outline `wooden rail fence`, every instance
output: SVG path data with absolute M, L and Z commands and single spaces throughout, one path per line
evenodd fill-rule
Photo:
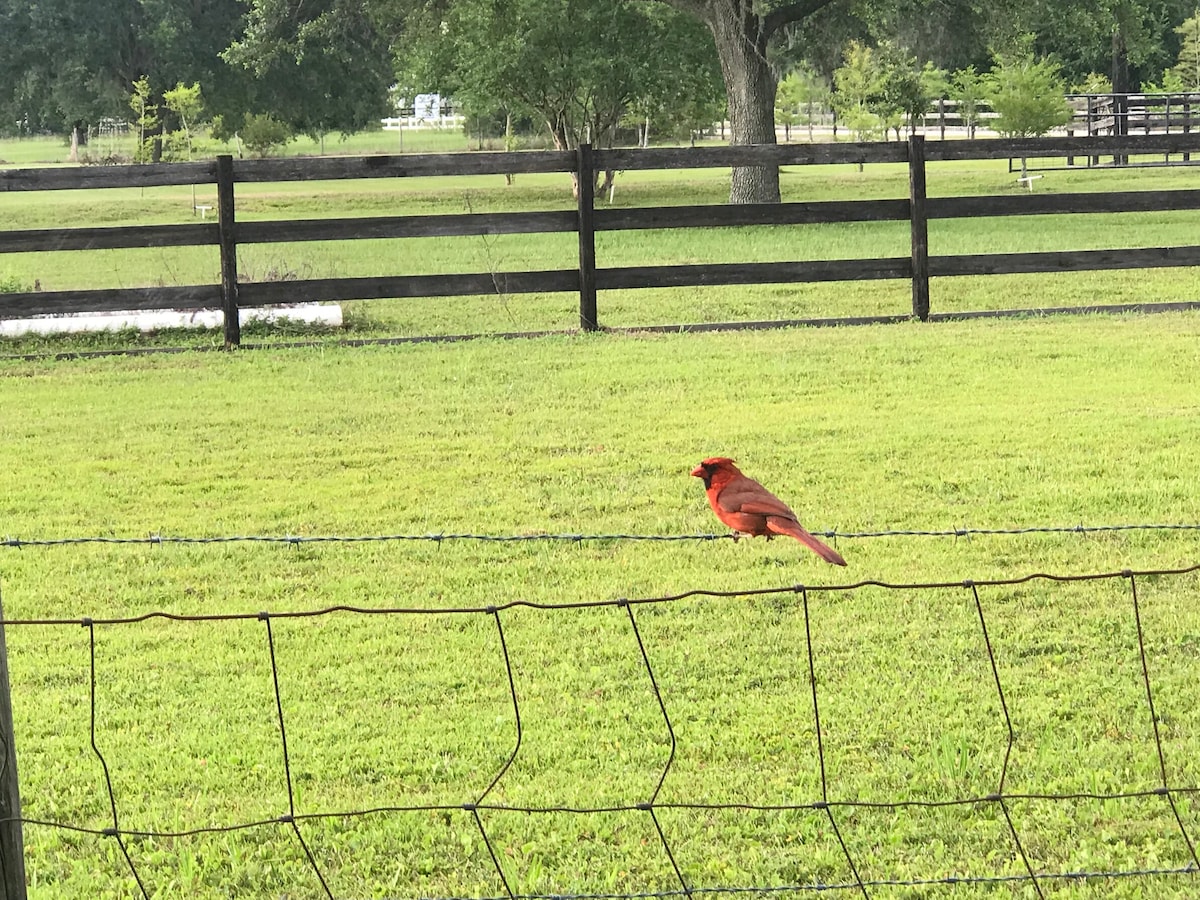
M 1062 127 L 1067 136 L 1103 136 L 1173 132 L 1187 133 L 1200 128 L 1200 92 L 1068 94 L 1064 97 L 1073 110 L 1073 119 Z M 973 126 L 963 117 L 962 104 L 952 98 L 938 98 L 928 111 L 921 116 L 919 127 L 926 136 L 936 134 L 941 139 L 946 139 L 948 129 L 968 129 L 972 138 L 976 127 L 985 127 L 999 115 L 993 111 L 989 101 L 981 98 L 975 102 L 975 122 Z
M 1181 93 L 1081 94 L 1066 95 L 1075 112 L 1075 117 L 1068 129 L 1083 129 L 1087 135 L 1142 134 L 1177 131 L 1187 133 L 1200 127 L 1200 92 Z
M 554 151 L 250 160 L 222 156 L 211 162 L 59 169 L 0 169 L 0 192 L 216 184 L 218 197 L 216 220 L 191 224 L 0 231 L 0 253 L 217 245 L 222 271 L 218 284 L 0 294 L 0 317 L 124 310 L 222 308 L 226 347 L 240 344 L 239 308 L 297 302 L 556 292 L 578 293 L 580 328 L 600 329 L 598 294 L 619 289 L 891 279 L 912 280 L 912 317 L 922 320 L 951 317 L 930 312 L 930 279 L 954 276 L 1200 266 L 1200 246 L 930 256 L 927 225 L 930 219 L 1200 209 L 1200 190 L 927 197 L 926 163 L 946 160 L 1126 156 L 1200 151 L 1200 133 L 928 142 L 916 135 L 906 142 L 737 146 L 711 148 Z M 580 188 L 576 210 L 244 222 L 236 220 L 236 185 L 247 183 L 552 172 L 578 173 Z M 242 282 L 238 279 L 237 249 L 245 244 L 570 231 L 578 232 L 578 267 L 571 269 Z M 713 205 L 660 208 L 596 208 L 592 185 L 595 171 L 674 169 L 710 167 L 882 163 L 907 163 L 911 190 L 907 199 L 794 202 L 760 205 Z M 911 254 L 905 257 L 778 262 L 602 267 L 596 260 L 595 236 L 598 231 L 905 220 L 911 224 Z M 797 321 L 646 325 L 647 330 L 775 327 Z M 807 324 L 899 321 L 910 317 L 898 315 L 803 321 Z M 1142 304 L 1137 308 L 1194 308 L 1200 302 Z M 1014 310 L 952 314 L 956 317 L 1014 314 Z

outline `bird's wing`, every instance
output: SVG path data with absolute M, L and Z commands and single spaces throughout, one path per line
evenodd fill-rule
M 717 498 L 718 505 L 725 511 L 786 517 L 796 519 L 789 507 L 754 480 L 743 477 L 732 481 L 723 488 Z

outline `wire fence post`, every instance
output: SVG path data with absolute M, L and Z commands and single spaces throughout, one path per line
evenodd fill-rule
M 3 613 L 2 595 L 0 595 L 0 900 L 23 900 L 27 897 L 25 879 L 23 839 L 15 740 Z
M 585 331 L 595 331 L 599 329 L 597 309 L 595 242 L 594 221 L 594 196 L 595 174 L 592 146 L 582 142 L 577 148 L 577 179 L 580 299 L 580 328 Z
M 218 224 L 222 305 L 224 320 L 224 341 L 226 350 L 240 346 L 239 293 L 237 275 L 233 159 L 231 155 L 226 154 L 217 156 Z
M 911 253 L 912 263 L 912 296 L 913 316 L 922 321 L 927 321 L 930 310 L 928 225 L 926 206 L 926 181 L 924 136 L 913 134 L 908 140 L 910 192 Z

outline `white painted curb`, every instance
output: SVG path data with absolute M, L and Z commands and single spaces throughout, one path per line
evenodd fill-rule
M 0 319 L 0 336 L 18 336 L 32 333 L 41 334 L 74 333 L 135 328 L 144 332 L 164 328 L 191 327 L 220 327 L 223 323 L 223 314 L 219 309 L 197 310 L 164 310 L 122 311 L 35 316 L 17 319 Z M 341 306 L 337 304 L 325 305 L 311 303 L 287 306 L 242 308 L 239 312 L 242 325 L 253 320 L 272 322 L 283 320 L 340 327 L 343 323 Z

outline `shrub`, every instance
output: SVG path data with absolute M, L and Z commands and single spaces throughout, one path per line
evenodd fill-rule
M 4 272 L 0 274 L 0 294 L 9 293 L 23 293 L 33 291 L 35 287 L 24 281 L 17 276 L 10 272 Z
M 251 152 L 259 156 L 265 156 L 272 150 L 289 142 L 293 136 L 290 128 L 284 123 L 265 113 L 263 114 L 247 114 L 241 133 L 242 141 Z

